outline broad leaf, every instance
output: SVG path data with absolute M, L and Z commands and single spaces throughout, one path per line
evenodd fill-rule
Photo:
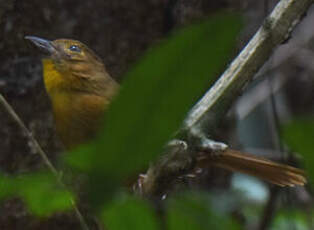
M 133 197 L 125 197 L 121 199 L 121 197 L 110 203 L 103 213 L 102 218 L 103 222 L 107 229 L 112 230 L 124 230 L 122 229 L 131 230 L 156 230 L 160 229 L 159 226 L 158 220 L 154 211 L 150 205 L 142 200 L 137 199 Z
M 1 176 L 0 197 L 2 199 L 9 197 L 20 197 L 26 204 L 29 208 L 32 213 L 39 216 L 48 216 L 58 211 L 63 211 L 71 209 L 72 205 L 71 201 L 72 197 L 72 194 L 63 188 L 61 188 L 56 179 L 53 175 L 46 173 L 36 173 L 30 174 L 13 177 L 7 177 Z
M 167 225 L 169 230 L 205 230 L 210 229 L 217 230 L 222 229 L 235 230 L 239 229 L 239 225 L 224 213 L 223 213 L 218 210 L 212 210 L 212 206 L 209 198 L 205 196 L 198 194 L 194 194 L 190 193 L 172 200 L 169 204 L 167 218 Z
M 148 167 L 149 162 L 157 157 L 161 153 L 163 145 L 170 139 L 179 128 L 188 111 L 197 100 L 212 83 L 215 77 L 225 64 L 234 45 L 236 36 L 241 28 L 239 16 L 224 14 L 209 19 L 204 22 L 187 27 L 173 34 L 170 38 L 165 40 L 155 47 L 151 49 L 125 77 L 119 94 L 111 106 L 105 118 L 105 124 L 98 139 L 90 145 L 86 145 L 69 155 L 68 161 L 75 167 L 89 172 L 92 191 L 100 195 L 113 189 L 115 182 L 129 176 L 136 171 Z M 93 196 L 97 201 L 97 196 Z

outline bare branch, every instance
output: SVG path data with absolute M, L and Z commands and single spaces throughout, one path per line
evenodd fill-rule
M 174 168 L 170 168 L 172 163 L 180 154 L 173 154 L 173 146 L 163 159 L 151 166 L 147 173 L 145 179 L 141 181 L 140 187 L 140 191 L 143 195 L 151 197 L 162 194 L 161 190 L 165 192 L 169 189 L 169 184 L 173 184 L 176 180 L 173 176 L 192 168 L 197 154 L 193 153 L 193 148 L 195 144 L 199 147 L 206 147 L 211 150 L 216 151 L 222 151 L 228 147 L 222 143 L 212 141 L 206 138 L 205 133 L 211 132 L 220 119 L 222 119 L 225 114 L 238 95 L 242 92 L 243 88 L 252 80 L 255 74 L 269 58 L 277 46 L 289 38 L 290 34 L 294 28 L 300 21 L 312 3 L 312 0 L 281 0 L 274 9 L 271 14 L 267 17 L 262 25 L 255 35 L 223 74 L 196 105 L 192 108 L 185 121 L 181 133 L 184 137 L 188 137 L 187 141 L 188 148 L 183 153 L 190 153 L 186 160 L 177 161 Z M 166 187 L 163 182 L 162 178 L 167 178 L 167 182 Z M 183 165 L 178 165 L 181 161 Z M 194 142 L 191 147 L 191 141 Z
M 274 9 L 271 14 L 267 17 L 262 25 L 255 35 L 223 74 L 217 81 L 208 91 L 198 103 L 193 107 L 185 121 L 184 130 L 191 130 L 201 126 L 210 132 L 210 128 L 213 128 L 215 125 L 224 115 L 236 98 L 242 91 L 246 84 L 252 80 L 255 74 L 263 65 L 271 55 L 277 46 L 289 38 L 290 34 L 294 28 L 300 21 L 303 16 L 312 3 L 312 0 L 281 0 Z

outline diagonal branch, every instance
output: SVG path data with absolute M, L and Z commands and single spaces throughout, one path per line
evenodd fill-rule
M 192 109 L 185 121 L 183 129 L 189 132 L 196 127 L 202 127 L 202 130 L 206 129 L 207 132 L 211 130 L 227 111 L 236 98 L 253 78 L 255 74 L 264 64 L 269 58 L 277 46 L 289 39 L 291 32 L 300 21 L 310 6 L 314 2 L 311 0 L 281 0 L 266 19 L 255 35 L 223 74 Z
M 264 64 L 269 58 L 277 46 L 289 39 L 290 34 L 295 27 L 301 20 L 311 5 L 314 0 L 281 0 L 266 19 L 255 35 L 246 46 L 234 60 L 223 74 L 217 81 L 205 94 L 197 104 L 192 108 L 187 117 L 180 132 L 181 136 L 186 137 L 188 149 L 181 152 L 181 154 L 173 154 L 173 146 L 168 146 L 164 160 L 158 162 L 151 166 L 147 173 L 145 179 L 141 181 L 139 190 L 143 195 L 151 197 L 162 194 L 162 191 L 168 191 L 171 185 L 174 184 L 176 178 L 182 176 L 182 172 L 192 168 L 197 154 L 193 153 L 193 148 L 198 147 L 205 148 L 216 151 L 220 151 L 228 148 L 225 144 L 213 141 L 207 138 L 205 134 L 211 132 L 219 121 L 222 119 L 236 98 L 253 78 L 256 73 Z M 182 154 L 186 155 L 187 159 L 182 161 Z M 168 178 L 167 183 L 163 183 L 162 178 Z M 170 169 L 171 165 L 176 166 Z

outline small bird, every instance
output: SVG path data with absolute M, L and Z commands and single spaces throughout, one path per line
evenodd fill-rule
M 65 39 L 59 39 L 52 41 L 33 36 L 24 37 L 29 40 L 48 54 L 47 58 L 43 59 L 43 71 L 45 88 L 51 100 L 56 126 L 56 130 L 61 140 L 67 149 L 71 149 L 93 138 L 96 134 L 104 113 L 112 100 L 119 90 L 119 86 L 117 82 L 113 80 L 107 72 L 104 65 L 101 60 L 94 52 L 81 42 L 75 40 Z M 304 171 L 288 165 L 278 163 L 262 158 L 228 148 L 218 153 L 210 154 L 205 154 L 199 160 L 199 165 L 205 167 L 210 166 L 214 166 L 255 176 L 259 178 L 280 186 L 285 186 L 304 185 L 306 180 Z
M 26 36 L 25 38 L 31 41 L 37 46 L 48 54 L 48 58 L 42 59 L 43 68 L 44 84 L 51 101 L 58 136 L 67 149 L 71 149 L 81 144 L 94 137 L 100 124 L 105 110 L 119 89 L 119 85 L 107 72 L 100 58 L 90 49 L 82 43 L 78 41 L 66 39 L 61 39 L 50 41 L 40 38 L 32 36 Z

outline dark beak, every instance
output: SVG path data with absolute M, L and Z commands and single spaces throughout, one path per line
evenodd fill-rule
M 51 41 L 41 38 L 34 36 L 25 36 L 24 38 L 31 41 L 33 43 L 38 47 L 45 52 L 46 52 L 51 55 L 52 54 L 56 52 L 56 48 L 54 46 Z

